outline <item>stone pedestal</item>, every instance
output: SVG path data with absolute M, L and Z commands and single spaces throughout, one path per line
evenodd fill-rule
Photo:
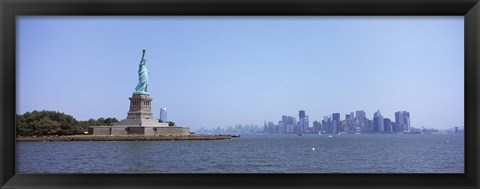
M 151 111 L 151 105 L 152 99 L 149 95 L 145 94 L 134 94 L 129 98 L 130 102 L 130 109 L 128 113 L 127 119 L 153 119 L 153 114 Z
M 126 119 L 120 121 L 111 125 L 116 126 L 145 126 L 164 127 L 168 127 L 168 123 L 159 123 L 159 120 L 154 119 L 153 114 L 151 110 L 151 106 L 152 98 L 147 94 L 134 94 L 129 98 L 130 102 L 130 108 Z

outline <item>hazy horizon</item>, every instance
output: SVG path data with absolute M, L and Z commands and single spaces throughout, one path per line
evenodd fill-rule
M 364 110 L 370 120 L 378 109 L 385 118 L 395 119 L 394 111 L 410 111 L 411 127 L 445 129 L 464 125 L 464 18 L 460 16 L 374 16 L 351 17 L 346 16 L 270 17 L 251 16 L 223 17 L 160 16 L 154 17 L 134 16 L 17 16 L 17 114 L 35 110 L 53 110 L 69 114 L 80 120 L 103 117 L 126 118 L 129 107 L 129 99 L 138 81 L 137 71 L 142 49 L 146 47 L 146 65 L 150 73 L 149 93 L 153 99 L 152 108 L 155 119 L 159 118 L 160 108 L 167 108 L 168 119 L 192 129 L 224 127 L 239 124 L 255 124 L 262 126 L 264 121 L 277 123 L 283 114 L 298 117 L 298 110 L 305 110 L 311 123 L 333 113 L 340 113 L 342 121 L 347 113 Z

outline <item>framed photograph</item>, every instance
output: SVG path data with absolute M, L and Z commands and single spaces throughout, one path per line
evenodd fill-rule
M 367 187 L 406 188 L 478 188 L 478 103 L 479 1 L 384 1 L 296 1 L 197 2 L 181 1 L 130 1 L 93 2 L 75 1 L 10 1 L 0 4 L 1 16 L 2 88 L 1 99 L 1 170 L 0 179 L 2 188 L 113 188 L 117 187 L 138 188 L 290 188 L 305 187 L 338 188 Z

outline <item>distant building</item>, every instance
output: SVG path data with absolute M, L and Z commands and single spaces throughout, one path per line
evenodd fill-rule
M 300 110 L 299 113 L 298 130 L 297 130 L 294 132 L 304 133 L 308 130 L 309 126 L 309 117 L 305 114 L 305 110 Z
M 351 119 L 351 115 L 350 114 L 346 114 L 345 116 L 345 120 L 350 120 Z
M 309 116 L 307 115 L 303 118 L 301 128 L 302 126 L 302 132 L 307 132 L 307 131 L 309 128 Z
M 383 132 L 384 132 L 384 119 L 380 112 L 379 113 L 379 109 L 378 111 L 374 113 L 373 123 L 374 125 L 374 131 Z
M 324 116 L 324 119 L 322 121 L 322 133 L 332 133 L 331 119 L 327 116 Z
M 332 124 L 333 132 L 334 134 L 338 132 L 343 132 L 343 129 L 340 124 L 340 113 L 332 113 Z
M 160 111 L 160 117 L 159 115 L 160 119 L 161 120 L 164 122 L 168 121 L 167 118 L 167 109 L 165 108 L 161 108 Z
M 264 133 L 268 133 L 268 126 L 266 120 L 264 120 L 264 124 L 263 131 Z
M 351 114 L 346 114 L 345 118 L 346 116 L 346 120 L 351 120 L 355 119 L 354 112 L 349 113 Z
M 355 119 L 354 114 L 352 111 L 350 114 L 346 114 L 345 116 L 344 125 L 344 132 L 352 132 L 352 134 L 355 130 Z
M 367 118 L 366 119 L 366 131 L 371 132 L 375 131 L 374 130 L 374 128 L 373 121 Z
M 340 113 L 332 113 L 332 120 L 340 121 Z
M 287 133 L 294 133 L 294 129 L 296 125 L 297 127 L 297 122 L 295 118 L 295 117 L 283 115 L 282 118 L 283 126 L 286 127 Z
M 335 134 L 340 131 L 338 131 L 338 126 L 339 122 L 336 121 L 338 120 L 332 120 L 332 133 Z
M 278 131 L 276 131 L 280 134 L 286 133 L 286 128 L 283 123 L 283 121 L 279 121 L 278 124 Z
M 361 110 L 358 110 L 354 113 L 356 114 L 355 121 L 355 126 L 360 128 L 360 131 L 365 132 L 363 131 L 367 130 L 367 120 L 365 111 Z
M 395 122 L 391 122 L 392 128 L 392 132 L 395 132 L 395 134 L 398 130 Z
M 395 114 L 395 122 L 398 130 L 396 131 L 398 132 L 402 132 L 407 131 L 407 132 L 411 130 L 410 120 L 410 116 L 409 112 L 405 111 L 397 111 Z
M 301 119 L 305 118 L 306 114 L 305 115 L 305 110 L 300 110 L 299 113 L 299 120 L 303 120 Z
M 272 134 L 276 133 L 276 125 L 272 122 L 268 122 L 267 132 L 270 134 Z
M 313 131 L 314 133 L 318 133 L 322 131 L 322 126 L 321 122 L 317 121 L 313 121 Z
M 356 117 L 357 119 L 362 118 L 366 118 L 366 114 L 365 111 L 361 110 L 357 110 L 356 113 Z
M 286 126 L 287 130 L 287 133 L 294 133 L 294 125 L 288 125 Z
M 389 133 L 393 131 L 392 128 L 392 123 L 390 119 L 389 118 L 385 118 L 383 119 L 384 123 L 384 130 L 385 132 L 389 132 Z
M 344 120 L 339 122 L 341 123 L 339 124 L 342 129 L 340 129 L 344 132 L 349 132 L 350 130 L 350 128 L 348 126 L 348 120 Z

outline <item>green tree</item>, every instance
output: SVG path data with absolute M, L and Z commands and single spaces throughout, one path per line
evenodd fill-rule
M 50 135 L 59 134 L 61 131 L 61 126 L 59 122 L 51 120 L 49 117 L 42 117 L 39 121 L 33 122 L 36 123 L 32 126 L 36 129 L 35 130 L 34 134 L 39 135 Z
M 109 118 L 111 117 L 107 118 L 104 120 L 104 124 L 108 126 L 112 125 L 112 123 L 117 122 L 119 121 L 115 118 Z
M 98 118 L 96 121 L 96 126 L 99 126 L 106 125 L 105 122 L 105 118 Z
M 47 110 L 40 111 L 27 112 L 22 115 L 16 115 L 16 129 L 17 135 L 23 135 L 27 136 L 38 135 L 57 135 L 55 134 L 64 135 L 77 134 L 81 133 L 85 131 L 85 129 L 79 125 L 78 121 L 72 116 L 60 112 L 54 111 L 45 111 Z
M 77 121 L 73 116 L 65 114 L 61 112 L 53 111 L 44 111 L 46 110 L 38 111 L 36 110 L 31 112 L 27 112 L 22 115 L 16 115 L 16 131 L 17 135 L 27 136 L 38 135 L 65 135 L 80 134 L 88 130 L 89 126 L 101 126 L 110 125 L 115 122 L 119 121 L 115 118 L 105 118 L 91 119 L 84 121 Z
M 91 119 L 88 120 L 87 123 L 88 126 L 95 126 L 97 121 L 96 120 L 91 118 Z

